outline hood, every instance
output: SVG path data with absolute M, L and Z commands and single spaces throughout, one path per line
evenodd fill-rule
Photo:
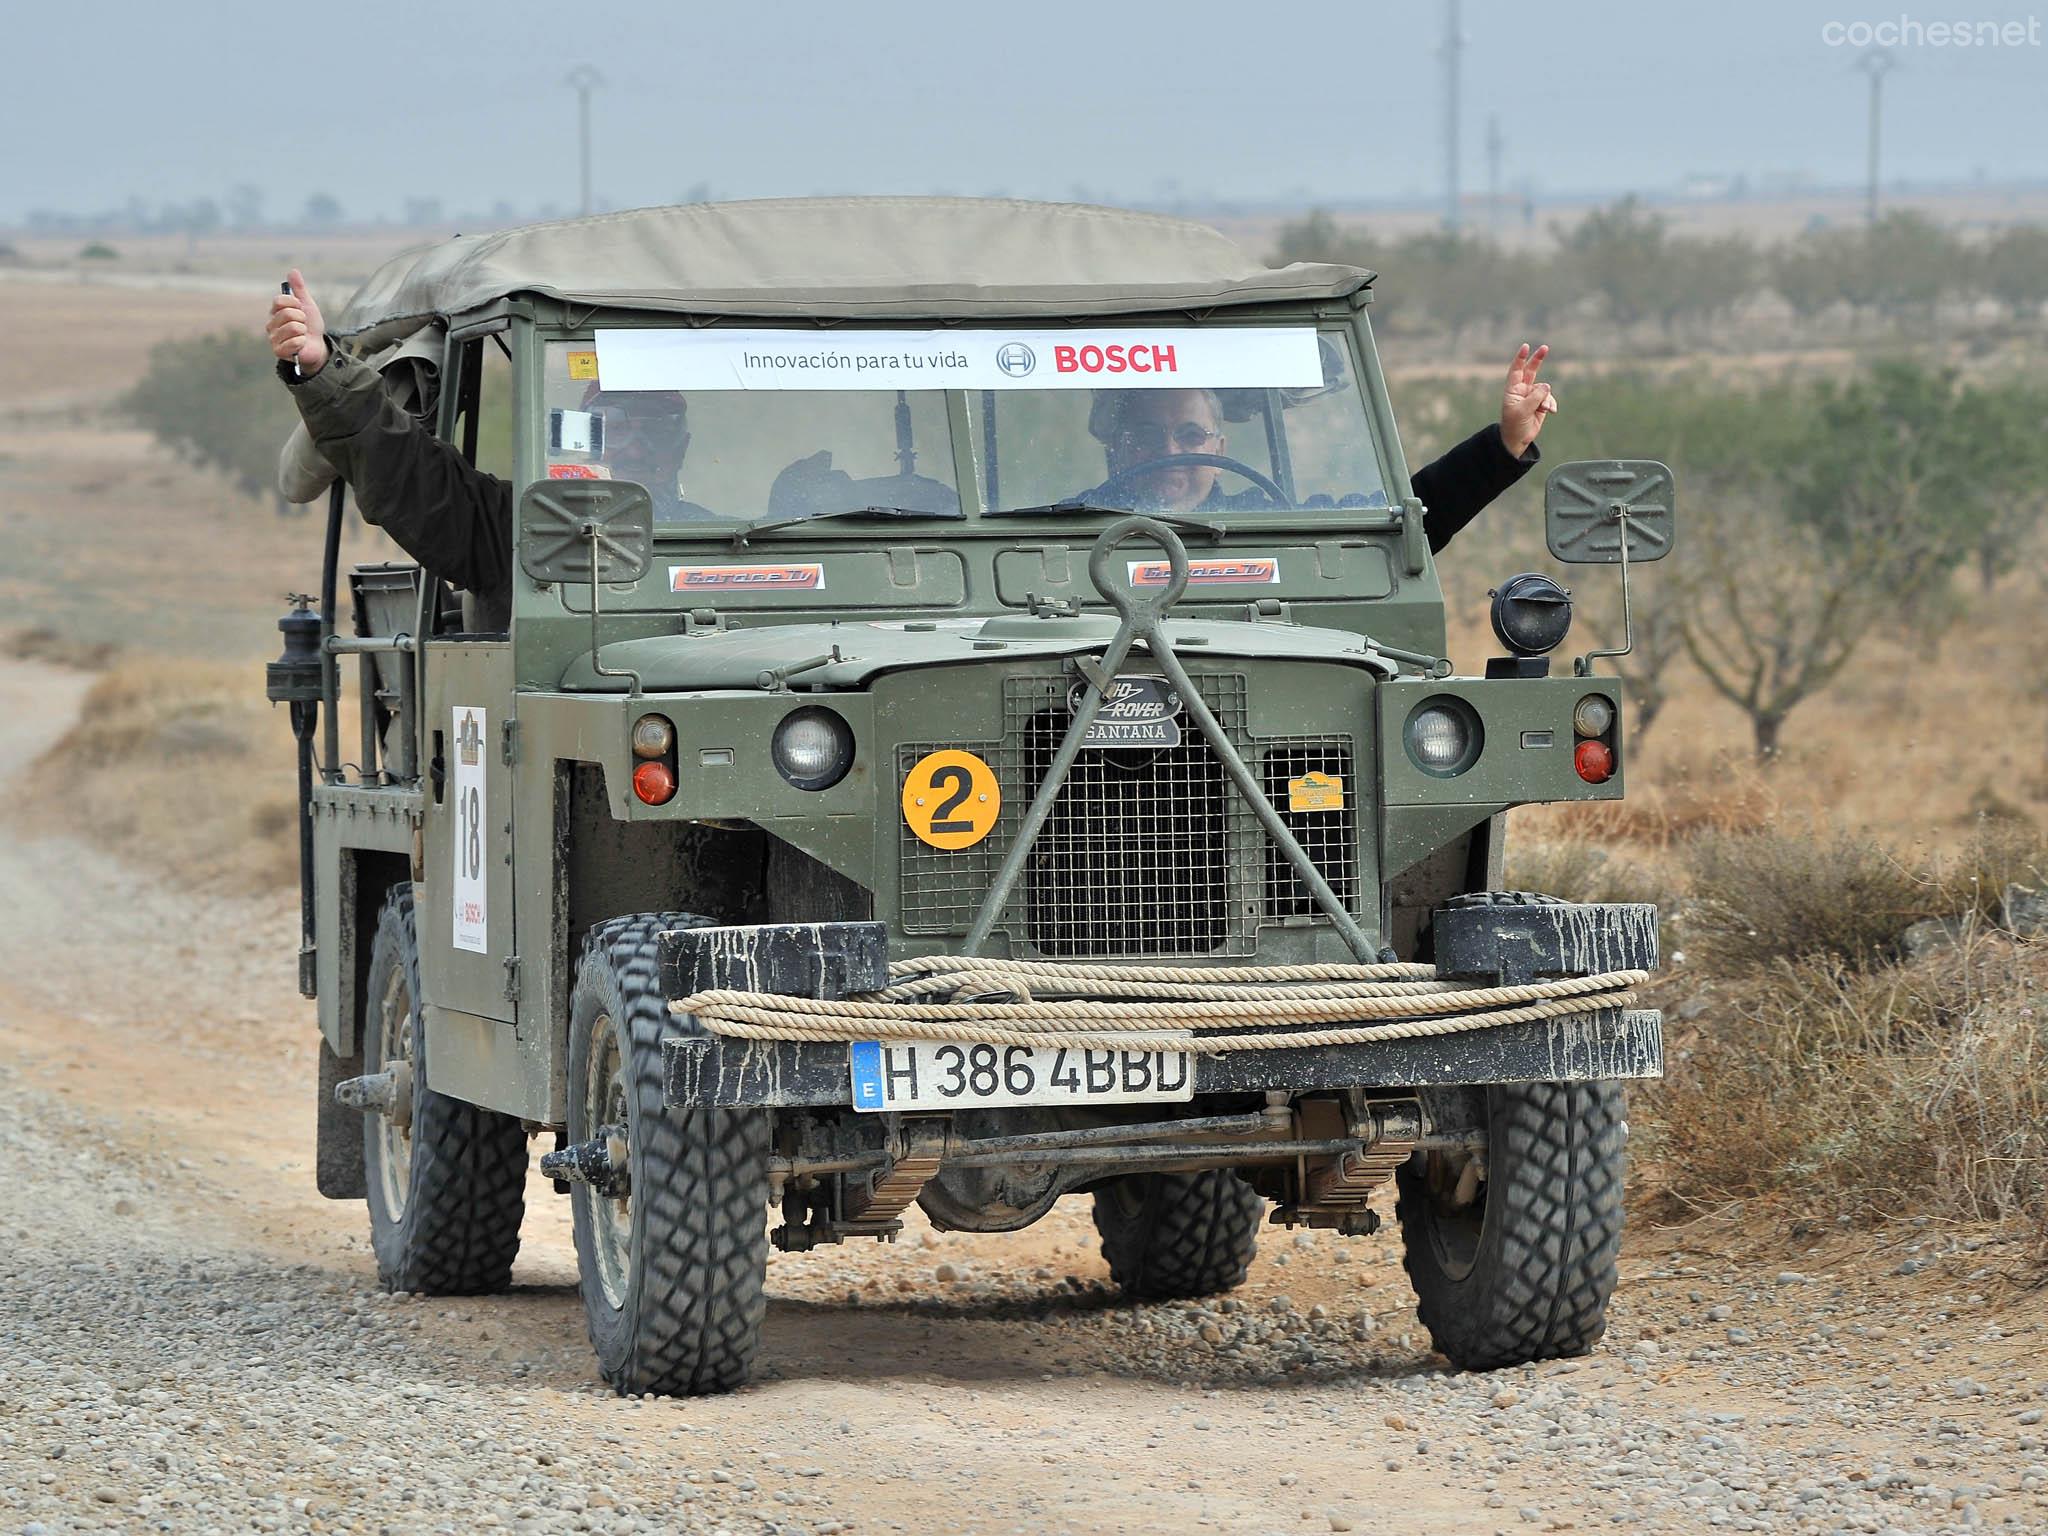
M 916 667 L 1036 660 L 1102 652 L 1117 633 L 1117 620 L 1107 615 L 1050 618 L 1003 614 L 992 617 L 804 624 L 641 638 L 600 646 L 603 666 L 639 672 L 645 691 L 664 692 L 760 688 L 776 684 L 776 672 L 805 688 L 858 690 L 887 672 Z M 1167 621 L 1162 629 L 1184 664 L 1206 657 L 1313 660 L 1364 667 L 1384 679 L 1397 676 L 1397 665 L 1365 639 L 1351 632 L 1273 622 Z M 560 686 L 571 691 L 626 691 L 626 679 L 598 675 L 587 653 L 566 667 Z

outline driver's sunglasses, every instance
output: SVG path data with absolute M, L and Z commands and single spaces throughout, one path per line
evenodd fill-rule
M 1220 436 L 1219 432 L 1188 419 L 1169 428 L 1154 424 L 1120 428 L 1116 436 L 1123 447 L 1139 452 L 1153 452 L 1167 450 L 1183 453 L 1199 452 L 1208 442 Z

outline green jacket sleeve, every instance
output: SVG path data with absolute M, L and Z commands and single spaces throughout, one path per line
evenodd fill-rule
M 403 549 L 434 573 L 486 600 L 502 600 L 510 591 L 511 486 L 474 468 L 387 396 L 377 371 L 336 350 L 324 367 L 310 378 L 298 379 L 288 362 L 278 367 L 315 445 L 351 487 L 365 520 L 384 529 Z

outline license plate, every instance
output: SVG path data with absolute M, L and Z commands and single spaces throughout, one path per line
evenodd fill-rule
M 922 1042 L 870 1041 L 853 1043 L 849 1049 L 854 1109 L 865 1112 L 1191 1100 L 1193 1087 L 1191 1057 L 1184 1051 L 1133 1051 Z

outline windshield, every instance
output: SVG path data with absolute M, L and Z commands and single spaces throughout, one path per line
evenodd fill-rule
M 661 522 L 795 520 L 879 508 L 943 517 L 962 513 L 948 400 L 963 400 L 976 503 L 991 516 L 1073 505 L 1178 514 L 1385 506 L 1384 481 L 1346 331 L 1299 326 L 1094 326 L 1063 329 L 767 330 L 731 328 L 598 330 L 593 340 L 547 343 L 545 473 L 552 478 L 613 477 L 637 480 L 652 491 Z
M 1317 335 L 1322 382 L 1278 384 L 1259 381 L 1255 354 L 1240 368 L 1210 372 L 1202 387 L 1173 387 L 1156 379 L 1086 388 L 977 390 L 968 394 L 969 415 L 983 505 L 995 513 L 1075 501 L 1108 508 L 1196 515 L 1217 511 L 1384 506 L 1387 499 L 1364 404 L 1342 332 Z M 1100 377 L 1110 375 L 1111 349 L 1105 345 Z M 1076 363 L 1091 362 L 1084 347 Z
M 592 343 L 559 341 L 546 344 L 544 474 L 550 478 L 617 478 L 637 481 L 653 492 L 658 522 L 736 522 L 827 515 L 877 506 L 955 517 L 960 511 L 945 393 L 935 390 L 845 390 L 623 389 L 604 386 Z

